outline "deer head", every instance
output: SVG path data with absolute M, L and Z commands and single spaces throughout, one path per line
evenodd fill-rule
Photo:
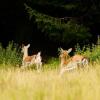
M 69 50 L 64 50 L 61 48 L 59 49 L 60 53 L 59 57 L 60 59 L 60 66 L 62 67 L 70 61 L 68 59 L 70 58 L 69 54 L 72 50 L 72 48 L 68 49 Z
M 70 52 L 72 51 L 72 48 L 71 48 L 67 50 L 63 50 L 61 47 L 59 51 L 60 51 L 60 56 L 58 57 L 63 58 L 68 57 Z
M 23 58 L 27 57 L 28 55 L 28 49 L 30 46 L 30 44 L 26 45 L 27 46 L 23 45 L 22 46 L 22 51 L 21 51 L 23 54 Z

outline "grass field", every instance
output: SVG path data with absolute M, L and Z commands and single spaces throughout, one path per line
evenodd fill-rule
M 45 63 L 43 63 L 43 67 L 42 71 L 38 72 L 34 69 L 33 68 L 35 67 L 28 69 L 22 69 L 18 66 L 20 66 L 22 62 L 22 55 L 19 48 L 17 51 L 17 46 L 12 43 L 11 42 L 5 50 L 2 46 L 1 44 L 0 47 L 0 100 L 100 100 L 100 55 L 100 46 L 93 46 L 92 48 L 92 52 L 90 47 L 86 47 L 84 52 L 84 48 L 83 50 L 78 49 L 81 47 L 77 47 L 77 49 L 75 53 L 78 53 L 83 55 L 89 58 L 90 62 L 89 62 L 91 65 L 83 70 L 75 70 L 68 72 L 65 73 L 61 76 L 59 76 L 59 58 L 55 58 L 45 59 L 48 61 Z
M 62 77 L 59 77 L 59 70 L 57 69 L 50 69 L 42 70 L 41 72 L 37 72 L 36 70 L 31 69 L 23 70 L 19 68 L 16 68 L 0 69 L 0 100 L 100 100 L 100 65 L 98 64 L 94 66 L 89 66 L 89 69 L 81 70 L 77 70 L 69 72 L 64 73 Z M 47 65 L 45 66 L 50 66 L 48 65 Z

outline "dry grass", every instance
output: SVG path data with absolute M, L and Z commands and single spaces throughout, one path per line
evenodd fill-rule
M 39 73 L 34 70 L 30 70 L 12 69 L 7 69 L 9 70 L 1 69 L 0 72 L 0 100 L 100 100 L 100 65 L 97 65 L 93 66 L 89 66 L 90 68 L 83 71 L 74 71 L 66 73 L 61 77 L 59 77 L 59 71 L 57 70 L 45 70 Z

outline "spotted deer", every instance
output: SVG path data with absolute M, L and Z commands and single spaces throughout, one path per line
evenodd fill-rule
M 23 45 L 22 47 L 23 57 L 22 63 L 22 67 L 25 67 L 35 64 L 37 68 L 38 71 L 39 67 L 40 69 L 42 65 L 42 61 L 41 52 L 39 52 L 36 54 L 29 56 L 28 53 L 28 49 L 30 46 L 30 44 L 26 45 L 27 46 Z
M 36 70 L 41 69 L 42 65 L 42 61 L 41 52 L 38 52 L 35 57 L 35 60 L 34 58 L 32 59 L 30 64 L 33 65 L 31 64 L 36 64 L 37 68 L 38 69 Z
M 71 57 L 70 58 L 69 54 L 72 50 L 72 48 L 71 48 L 67 50 L 63 50 L 61 47 L 60 50 L 60 56 L 59 54 L 60 61 L 60 65 L 61 71 L 60 72 L 61 74 L 65 72 L 66 71 L 67 71 L 80 67 L 84 67 L 88 65 L 88 59 L 85 57 L 81 55 L 77 54 Z

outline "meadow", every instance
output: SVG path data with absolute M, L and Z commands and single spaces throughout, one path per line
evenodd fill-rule
M 78 48 L 76 53 L 80 53 L 87 56 L 90 58 L 90 63 L 88 67 L 83 70 L 82 69 L 78 70 L 74 70 L 69 72 L 64 73 L 62 76 L 59 76 L 59 59 L 55 58 L 50 59 L 47 64 L 43 64 L 43 69 L 39 72 L 34 69 L 35 68 L 30 68 L 24 69 L 20 68 L 21 60 L 22 55 L 17 51 L 21 51 L 16 49 L 16 45 L 13 45 L 11 42 L 5 50 L 1 45 L 0 48 L 0 100 L 99 100 L 100 98 L 100 66 L 99 59 L 100 51 L 100 47 L 98 46 L 93 47 L 92 52 L 91 50 L 88 46 L 88 48 L 85 48 L 85 52 L 84 53 L 84 49 L 80 51 L 78 46 L 77 45 Z
M 64 73 L 60 78 L 59 74 L 59 70 L 57 69 L 49 69 L 43 70 L 40 72 L 35 71 L 37 70 L 28 69 L 24 70 L 19 68 L 15 68 L 1 69 L 0 72 L 0 100 L 99 100 L 100 98 L 100 65 L 98 64 L 94 66 L 92 66 L 90 65 L 88 69 L 84 70 L 76 70 L 69 72 Z M 48 65 L 49 67 L 51 66 L 49 65 Z

